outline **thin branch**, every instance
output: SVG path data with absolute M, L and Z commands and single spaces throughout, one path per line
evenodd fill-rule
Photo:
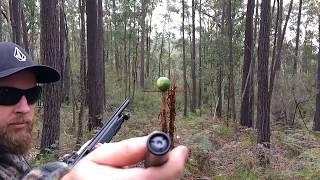
M 0 10 L 2 15 L 3 15 L 7 22 L 9 23 L 9 19 L 8 18 L 3 10 Z

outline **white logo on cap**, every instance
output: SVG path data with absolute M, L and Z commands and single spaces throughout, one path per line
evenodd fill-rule
M 23 54 L 19 49 L 20 48 L 15 47 L 14 54 L 14 56 L 17 60 L 22 61 L 26 61 L 26 55 Z

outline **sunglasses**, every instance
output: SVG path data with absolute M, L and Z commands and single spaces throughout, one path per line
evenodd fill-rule
M 40 98 L 42 89 L 40 86 L 36 86 L 32 88 L 28 89 L 20 89 L 13 87 L 1 87 L 0 85 L 0 105 L 5 105 L 9 106 L 10 105 L 14 105 L 18 103 L 22 97 L 23 96 L 25 96 L 29 105 L 35 104 Z

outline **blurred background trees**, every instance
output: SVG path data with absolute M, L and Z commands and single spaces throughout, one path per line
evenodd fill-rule
M 177 107 L 185 116 L 207 114 L 215 120 L 229 124 L 233 123 L 258 130 L 258 143 L 270 144 L 270 129 L 279 126 L 320 130 L 319 65 L 320 58 L 319 51 L 320 38 L 319 33 L 320 6 L 318 1 L 312 0 L 308 1 L 260 0 L 239 1 L 233 0 L 189 0 L 173 1 L 143 0 L 138 1 L 130 0 L 81 0 L 77 1 L 67 0 L 48 1 L 44 0 L 6 0 L 0 2 L 1 11 L 0 18 L 0 41 L 13 41 L 21 45 L 29 52 L 36 62 L 51 65 L 61 72 L 62 78 L 59 83 L 46 86 L 41 107 L 43 107 L 42 149 L 50 147 L 58 147 L 60 128 L 60 107 L 72 106 L 72 127 L 80 144 L 83 139 L 83 132 L 91 131 L 102 125 L 105 113 L 125 98 L 130 98 L 134 104 L 145 103 L 138 107 L 147 111 L 151 106 L 144 98 L 144 89 L 153 89 L 155 80 L 160 76 L 167 76 L 184 90 L 177 97 Z

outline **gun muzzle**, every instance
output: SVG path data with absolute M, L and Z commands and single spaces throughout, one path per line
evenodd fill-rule
M 146 168 L 152 166 L 160 166 L 165 163 L 168 159 L 168 153 L 170 149 L 171 145 L 171 141 L 169 136 L 166 133 L 162 132 L 157 132 L 150 135 L 150 136 L 147 141 L 147 146 L 148 152 L 147 156 L 145 160 L 145 164 L 144 164 Z

